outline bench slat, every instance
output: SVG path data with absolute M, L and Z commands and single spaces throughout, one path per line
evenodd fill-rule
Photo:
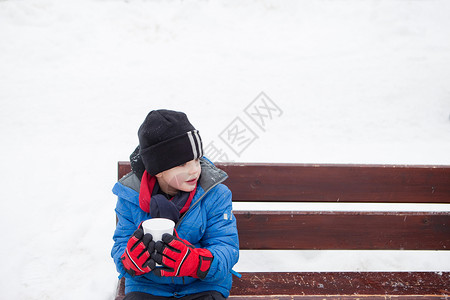
M 230 299 L 325 299 L 361 299 L 428 299 L 432 298 L 445 299 L 450 292 L 450 272 L 444 272 L 286 272 L 241 272 L 242 278 L 233 277 L 233 284 Z M 118 283 L 116 300 L 122 300 L 125 294 L 125 281 L 123 277 Z
M 443 250 L 450 249 L 450 213 L 441 212 L 326 212 L 240 211 L 235 211 L 240 241 L 240 249 L 312 249 L 321 250 L 325 249 L 352 250 Z
M 388 295 L 397 296 L 427 295 L 429 296 L 433 295 L 437 297 L 450 294 L 450 272 L 441 272 L 437 273 L 431 272 L 302 272 L 296 273 L 274 272 L 258 272 L 252 273 L 248 273 L 242 273 L 242 278 L 238 278 L 234 277 L 231 294 L 236 296 L 243 295 L 298 295 L 299 299 L 303 296 L 332 295 L 340 295 L 339 298 L 342 299 L 342 295 L 355 296 L 364 299 L 364 295 L 378 295 L 383 298 Z M 244 299 L 250 299 L 248 296 Z
M 298 164 L 217 164 L 217 166 L 227 172 L 229 176 L 225 184 L 233 191 L 233 201 L 267 201 L 322 202 L 384 202 L 407 203 L 450 203 L 450 168 L 446 166 L 412 166 L 390 165 L 320 165 Z
M 436 299 L 447 300 L 447 298 L 443 296 L 439 295 L 374 295 L 270 295 L 252 296 L 248 295 L 242 296 L 235 296 L 231 295 L 228 299 L 239 300 L 300 300 L 373 300 L 377 299 L 390 300 L 415 300 Z
M 216 165 L 228 173 L 229 177 L 225 183 L 233 192 L 233 201 L 265 201 L 308 202 L 365 202 L 420 203 L 450 203 L 450 166 L 415 166 L 393 165 L 341 165 L 287 164 L 241 164 L 217 163 Z M 118 178 L 120 178 L 131 170 L 129 162 L 118 162 Z
M 129 161 L 119 161 L 118 164 L 118 177 L 116 178 L 120 179 L 125 175 L 131 171 L 131 165 Z

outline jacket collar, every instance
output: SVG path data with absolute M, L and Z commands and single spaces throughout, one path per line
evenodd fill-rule
M 228 176 L 226 172 L 218 168 L 211 162 L 207 159 L 203 157 L 200 160 L 201 167 L 202 171 L 200 179 L 199 184 L 205 191 L 206 192 L 218 184 L 223 182 L 224 181 L 228 178 Z

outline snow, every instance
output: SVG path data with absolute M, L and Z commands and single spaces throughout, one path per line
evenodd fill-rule
M 109 255 L 115 223 L 114 208 L 116 199 L 110 191 L 116 179 L 116 161 L 126 159 L 137 144 L 137 129 L 147 113 L 158 107 L 184 111 L 200 131 L 205 144 L 213 143 L 232 160 L 242 162 L 354 163 L 450 165 L 450 35 L 449 2 L 445 0 L 311 0 L 307 1 L 173 0 L 0 0 L 0 92 L 1 174 L 0 209 L 2 273 L 0 281 L 3 299 L 112 299 L 117 275 Z M 297 253 L 297 265 L 283 265 L 280 255 L 258 254 L 275 259 L 268 269 L 323 270 L 450 270 L 449 254 L 439 252 L 306 252 Z M 238 156 L 218 137 L 237 116 L 250 127 L 258 137 Z M 263 131 L 243 111 L 263 91 L 283 112 L 268 120 Z M 240 271 L 262 268 L 256 255 L 245 252 L 236 268 Z M 430 206 L 407 209 L 448 210 L 448 206 Z

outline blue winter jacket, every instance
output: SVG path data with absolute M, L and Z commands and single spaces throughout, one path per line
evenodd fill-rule
M 140 179 L 132 172 L 126 175 L 114 185 L 113 191 L 118 197 L 116 211 L 118 222 L 113 238 L 115 242 L 111 252 L 120 278 L 125 275 L 125 293 L 133 291 L 143 292 L 159 296 L 180 297 L 190 294 L 206 291 L 216 290 L 228 298 L 232 283 L 231 269 L 238 262 L 239 254 L 239 244 L 235 218 L 232 213 L 232 201 L 231 192 L 225 185 L 221 184 L 227 177 L 226 173 L 216 167 L 206 159 L 200 159 L 202 172 L 196 192 L 189 209 L 183 216 L 176 225 L 177 232 L 181 238 L 187 240 L 195 246 L 209 249 L 214 257 L 211 267 L 206 277 L 202 280 L 190 277 L 158 277 L 151 272 L 141 276 L 131 277 L 125 270 L 120 259 L 125 250 L 127 242 L 141 222 L 150 218 L 150 214 L 143 211 L 139 205 L 139 199 Z

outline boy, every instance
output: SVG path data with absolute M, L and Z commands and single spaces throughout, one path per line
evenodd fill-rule
M 113 238 L 115 242 L 111 253 L 121 277 L 126 276 L 125 300 L 180 299 L 224 299 L 229 296 L 232 281 L 231 271 L 239 256 L 239 246 L 235 219 L 232 215 L 231 191 L 222 182 L 227 178 L 226 174 L 204 158 L 201 138 L 184 113 L 167 110 L 156 110 L 149 113 L 138 130 L 139 146 L 130 157 L 132 172 L 126 175 L 114 186 L 113 191 L 118 197 L 116 211 L 118 222 Z M 144 234 L 140 224 L 148 218 L 170 218 L 176 223 L 173 235 L 165 234 L 162 241 L 153 242 L 151 234 Z

